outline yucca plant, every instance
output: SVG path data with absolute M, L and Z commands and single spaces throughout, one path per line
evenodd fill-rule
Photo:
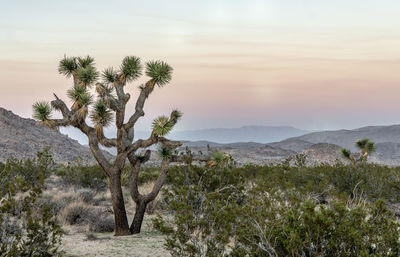
M 172 67 L 162 61 L 151 61 L 142 66 L 140 58 L 133 56 L 125 57 L 118 69 L 110 67 L 99 73 L 96 68 L 94 59 L 90 56 L 82 57 L 65 57 L 60 61 L 58 69 L 60 74 L 73 78 L 73 87 L 66 92 L 73 104 L 69 108 L 66 103 L 54 95 L 56 99 L 49 104 L 45 102 L 38 102 L 33 105 L 33 117 L 50 127 L 71 126 L 78 128 L 88 137 L 90 147 L 95 158 L 109 178 L 115 222 L 115 235 L 127 235 L 133 233 L 139 233 L 147 204 L 154 200 L 166 180 L 170 163 L 183 160 L 174 151 L 182 144 L 178 141 L 171 141 L 164 137 L 172 130 L 182 115 L 179 111 L 173 110 L 169 116 L 160 116 L 153 121 L 152 132 L 149 138 L 134 140 L 134 129 L 136 122 L 144 115 L 143 106 L 156 85 L 160 87 L 166 85 L 172 79 Z M 138 178 L 141 165 L 149 160 L 151 152 L 145 148 L 159 143 L 162 160 L 159 176 L 150 194 L 140 194 L 138 190 Z M 130 187 L 130 194 L 136 204 L 136 213 L 131 225 L 129 227 L 121 185 L 121 175 L 126 163 L 127 158 L 131 166 Z M 126 121 L 125 113 L 130 96 L 126 91 L 128 82 L 132 82 L 139 78 L 142 74 L 143 67 L 145 67 L 145 74 L 150 78 L 144 85 L 140 86 L 140 91 L 133 114 Z M 114 161 L 108 160 L 99 146 L 117 148 L 117 155 Z M 117 132 L 117 138 L 107 138 L 102 131 L 114 121 Z M 63 115 L 62 119 L 51 119 L 52 107 Z M 89 117 L 94 126 L 92 127 L 87 121 L 89 109 L 91 109 Z M 97 99 L 93 105 L 92 93 L 97 93 Z M 94 84 L 95 86 L 94 92 L 89 91 Z M 144 150 L 146 154 L 136 154 Z
M 348 160 L 353 164 L 359 163 L 363 163 L 367 162 L 368 156 L 376 150 L 374 141 L 373 143 L 369 138 L 362 138 L 364 139 L 360 139 L 355 142 L 355 146 L 360 150 L 360 152 L 357 157 L 356 155 L 358 155 L 353 153 L 348 149 L 342 148 L 340 152 L 342 156 L 343 157 Z
M 173 155 L 174 154 L 173 149 L 167 147 L 163 145 L 160 145 L 158 148 L 158 152 L 159 156 L 163 159 L 170 159 Z
M 233 164 L 233 160 L 232 156 L 225 152 L 218 150 L 216 151 L 214 151 L 211 155 L 211 157 L 207 164 L 208 164 L 209 167 L 220 166 L 224 166 Z
M 366 162 L 368 158 L 368 156 L 376 150 L 375 145 L 375 143 L 371 141 L 371 140 L 367 138 L 362 138 L 364 139 L 360 139 L 355 142 L 355 146 L 361 151 L 361 157 L 362 161 Z
M 349 149 L 343 148 L 341 149 L 340 150 L 341 156 L 346 159 L 350 161 L 353 164 L 357 163 L 356 162 L 356 160 L 353 154 Z
M 43 102 L 38 102 L 33 105 L 33 111 L 34 109 L 33 118 L 34 118 L 42 122 L 50 119 L 51 115 L 51 106 L 46 102 L 41 101 Z
M 172 69 L 168 64 L 162 61 L 151 61 L 146 64 L 146 73 L 149 77 L 153 78 L 154 82 L 159 86 L 162 86 L 170 82 L 171 79 Z

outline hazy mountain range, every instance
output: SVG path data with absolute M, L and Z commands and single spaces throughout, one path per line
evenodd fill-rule
M 251 142 L 266 143 L 275 141 L 279 141 L 291 137 L 300 136 L 311 132 L 309 131 L 299 129 L 289 126 L 244 126 L 239 128 L 218 128 L 206 129 L 192 130 L 172 132 L 170 137 L 177 140 L 194 141 L 204 140 L 219 143 L 246 142 Z
M 289 126 L 245 126 L 237 128 L 217 128 L 193 130 L 173 131 L 168 135 L 168 138 L 176 140 L 187 141 L 208 141 L 220 144 L 238 142 L 251 142 L 266 143 L 284 140 L 286 138 L 299 136 L 313 132 L 310 131 L 299 129 Z M 83 144 L 87 144 L 86 136 L 84 135 L 76 129 L 72 128 L 63 128 L 63 132 L 69 134 Z M 148 138 L 150 134 L 150 131 L 143 131 L 137 130 L 135 133 L 135 138 Z M 105 135 L 111 137 L 115 137 L 115 130 L 106 128 L 105 131 Z
M 207 149 L 203 146 L 208 144 L 212 147 L 226 151 L 233 155 L 240 163 L 244 163 L 251 159 L 256 163 L 260 164 L 269 163 L 275 163 L 289 157 L 299 153 L 307 154 L 308 163 L 320 163 L 322 162 L 333 163 L 339 160 L 344 161 L 339 154 L 339 150 L 344 147 L 356 152 L 357 150 L 354 145 L 356 140 L 363 138 L 368 138 L 376 143 L 376 152 L 371 155 L 370 161 L 382 164 L 393 165 L 400 165 L 400 125 L 392 125 L 390 126 L 369 126 L 351 130 L 342 130 L 314 132 L 295 137 L 290 137 L 283 140 L 266 144 L 248 143 L 241 143 L 240 145 L 230 144 L 215 144 L 203 141 L 185 143 L 190 147 L 202 151 Z M 266 158 L 266 148 L 268 148 L 268 155 Z
M 352 130 L 344 130 L 311 132 L 287 126 L 279 127 L 255 126 L 246 126 L 238 128 L 227 128 L 205 129 L 171 133 L 170 138 L 184 141 L 183 147 L 188 147 L 195 151 L 207 151 L 209 147 L 213 149 L 218 149 L 228 152 L 236 159 L 239 164 L 252 163 L 261 164 L 278 163 L 299 153 L 305 154 L 309 164 L 323 162 L 332 163 L 341 159 L 339 152 L 340 147 L 349 148 L 354 151 L 354 142 L 358 139 L 366 137 L 375 142 L 377 151 L 371 156 L 370 160 L 378 163 L 392 165 L 400 165 L 400 125 L 390 126 L 370 126 Z M 10 157 L 22 158 L 34 157 L 36 152 L 47 146 L 51 147 L 51 151 L 56 162 L 73 162 L 79 160 L 85 163 L 95 163 L 89 148 L 62 134 L 56 129 L 50 129 L 38 124 L 34 120 L 22 118 L 0 107 L 0 162 Z M 147 133 L 137 131 L 137 137 L 147 137 Z

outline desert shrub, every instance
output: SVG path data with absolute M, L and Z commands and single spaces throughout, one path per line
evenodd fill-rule
M 151 166 L 142 166 L 139 175 L 139 185 L 154 181 L 156 180 L 160 172 L 160 168 L 159 167 Z M 123 186 L 129 186 L 129 181 L 131 173 L 131 166 L 127 165 L 124 169 L 121 176 L 121 182 Z
M 159 167 L 149 166 L 146 166 L 142 167 L 140 172 L 139 175 L 139 184 L 142 184 L 154 181 L 156 180 L 160 172 L 160 168 Z
M 52 159 L 46 154 L 38 153 L 37 158 L 32 160 L 18 161 L 14 159 L 10 159 L 3 165 L 0 171 L 0 250 L 1 256 L 58 256 L 62 254 L 59 248 L 61 241 L 62 231 L 49 206 L 37 204 L 37 200 L 42 193 L 44 179 L 50 174 L 48 162 L 42 158 Z
M 167 207 L 172 216 L 157 216 L 153 221 L 154 227 L 166 235 L 165 246 L 173 256 L 400 256 L 400 226 L 392 211 L 388 210 L 384 201 L 375 199 L 381 195 L 393 200 L 390 195 L 386 195 L 386 190 L 395 188 L 398 171 L 387 167 L 371 166 L 353 168 L 341 165 L 332 167 L 323 166 L 313 168 L 301 167 L 265 167 L 251 166 L 225 169 L 184 166 L 170 168 L 169 185 L 163 192 Z M 322 192 L 328 194 L 329 201 L 321 205 L 311 196 Z M 393 185 L 382 185 L 377 189 L 373 182 L 380 173 L 386 183 L 393 179 Z M 360 174 L 364 170 L 366 174 Z
M 89 205 L 82 201 L 78 201 L 80 202 L 73 202 L 69 204 L 61 211 L 60 216 L 63 222 L 64 222 L 70 225 L 80 224 L 87 223 L 91 220 L 94 219 L 93 216 L 96 216 L 97 212 L 95 214 L 95 211 L 93 207 Z
M 100 191 L 105 190 L 107 187 L 106 177 L 107 178 L 106 174 L 99 165 L 90 166 L 80 165 L 75 166 L 60 167 L 55 171 L 56 175 L 60 176 L 62 178 L 63 182 L 69 185 L 82 186 L 80 187 L 88 188 Z
M 170 186 L 163 192 L 166 203 L 173 215 L 172 222 L 159 215 L 153 221 L 154 227 L 167 235 L 165 247 L 170 251 L 173 256 L 223 256 L 223 254 L 228 248 L 232 233 L 234 232 L 235 214 L 234 210 L 238 205 L 243 204 L 244 195 L 243 194 L 244 186 L 242 176 L 236 172 L 225 168 L 203 168 L 192 166 L 187 166 L 183 167 L 175 167 L 169 171 L 169 180 Z
M 356 200 L 338 198 L 332 201 L 327 205 L 318 205 L 314 200 L 306 200 L 295 190 L 289 190 L 285 192 L 278 190 L 266 190 L 262 183 L 248 192 L 248 203 L 236 211 L 238 225 L 234 235 L 235 244 L 230 255 L 237 256 L 358 256 L 399 256 L 400 251 L 399 232 L 400 226 L 397 222 L 392 212 L 388 210 L 383 200 L 379 200 L 374 203 L 368 202 L 360 198 Z
M 363 192 L 364 196 L 372 201 L 381 198 L 388 202 L 393 203 L 400 201 L 400 167 L 392 168 L 373 164 L 355 165 L 344 165 L 338 164 L 333 166 L 329 165 L 323 165 L 312 167 L 293 167 L 278 165 L 280 166 L 267 166 L 247 165 L 243 167 L 234 168 L 240 173 L 249 181 L 260 179 L 264 181 L 266 187 L 277 187 L 283 190 L 293 188 L 305 194 L 310 193 L 320 194 L 327 190 L 352 197 L 354 193 L 355 188 Z
M 81 198 L 85 203 L 89 203 L 93 202 L 93 200 L 95 196 L 95 192 L 91 191 L 93 190 L 87 189 L 81 189 L 77 191 L 77 193 L 80 199 Z
M 44 180 L 52 174 L 53 161 L 52 156 L 48 154 L 48 149 L 44 149 L 43 151 L 39 151 L 36 158 L 32 159 L 20 160 L 13 158 L 9 158 L 5 164 L 2 164 L 2 171 L 8 176 L 13 176 L 23 188 L 20 188 L 20 190 L 32 188 L 38 188 L 42 189 L 44 185 Z M 4 195 L 8 193 L 8 190 L 12 190 L 13 186 L 10 185 L 14 180 L 10 181 L 6 181 L 4 182 L 6 186 L 0 188 L 0 195 Z
M 89 231 L 94 232 L 110 232 L 114 231 L 114 218 L 110 214 L 99 208 L 93 207 L 82 201 L 73 202 L 68 205 L 64 208 L 60 214 L 62 221 L 70 225 L 89 225 Z
M 106 174 L 103 170 L 99 165 L 87 165 L 77 164 L 79 165 L 63 167 L 65 166 L 59 166 L 55 168 L 54 172 L 57 176 L 61 177 L 63 183 L 67 185 L 72 185 L 95 190 L 102 191 L 106 189 L 108 185 L 108 179 Z M 139 176 L 139 184 L 141 184 L 153 181 L 158 177 L 159 173 L 159 168 L 152 166 L 145 166 L 141 168 Z M 121 181 L 122 185 L 127 186 L 129 185 L 129 178 L 131 173 L 131 169 L 128 164 L 124 169 L 121 175 Z
M 76 192 L 72 191 L 68 192 L 58 192 L 52 193 L 47 192 L 41 195 L 37 200 L 37 205 L 42 206 L 49 206 L 54 214 L 58 214 L 68 205 L 73 202 L 77 202 L 82 201 L 88 203 L 92 201 L 95 202 L 94 197 L 95 193 L 87 189 L 81 189 Z M 86 193 L 87 190 L 90 193 Z
M 37 199 L 36 204 L 41 207 L 47 206 L 48 207 L 49 207 L 54 214 L 57 214 L 67 205 L 62 202 L 57 202 L 53 200 L 53 196 L 48 194 L 43 194 Z
M 99 216 L 95 217 L 91 216 L 94 218 L 89 220 L 89 231 L 93 232 L 102 233 L 108 232 L 112 232 L 114 231 L 115 223 L 114 219 L 112 215 L 108 215 L 99 213 Z

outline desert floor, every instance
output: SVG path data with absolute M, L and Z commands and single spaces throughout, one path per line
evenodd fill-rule
M 66 233 L 63 238 L 63 243 L 62 247 L 66 254 L 66 256 L 111 256 L 150 257 L 161 257 L 170 256 L 170 254 L 163 248 L 164 238 L 161 234 L 154 230 L 151 225 L 151 215 L 147 215 L 145 218 L 141 233 L 137 235 L 119 237 L 115 237 L 112 233 L 88 233 L 86 227 L 68 226 L 63 227 Z

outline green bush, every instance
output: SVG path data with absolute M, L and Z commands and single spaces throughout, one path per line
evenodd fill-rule
M 169 211 L 173 215 L 157 216 L 153 221 L 154 227 L 166 235 L 165 246 L 172 256 L 400 256 L 400 225 L 398 221 L 380 197 L 392 203 L 397 201 L 399 178 L 399 169 L 373 165 L 351 166 L 323 166 L 318 167 L 248 166 L 237 168 L 212 168 L 188 166 L 172 167 L 169 172 L 169 185 L 164 191 L 164 198 Z M 314 196 L 325 195 L 325 204 L 321 204 Z
M 142 184 L 154 181 L 156 180 L 160 172 L 160 168 L 155 166 L 142 166 L 139 175 L 139 184 Z M 131 167 L 132 166 L 128 165 L 124 168 L 122 175 L 121 176 L 121 182 L 123 186 L 129 186 L 129 181 L 131 173 Z
M 244 204 L 244 179 L 237 171 L 218 167 L 208 169 L 192 166 L 180 166 L 169 169 L 169 181 L 170 185 L 167 190 L 164 190 L 164 199 L 166 203 L 173 215 L 172 220 L 166 219 L 159 215 L 153 221 L 154 227 L 167 235 L 166 244 L 166 248 L 171 252 L 172 256 L 222 256 L 227 251 L 231 236 L 234 232 L 234 225 L 236 218 L 235 210 L 239 205 Z
M 50 168 L 51 160 L 45 150 L 44 152 L 38 152 L 38 157 L 33 160 L 19 161 L 12 159 L 1 165 L 0 174 L 0 250 L 1 256 L 59 256 L 62 254 L 59 248 L 61 241 L 62 231 L 50 207 L 42 204 L 37 204 L 37 200 L 40 196 L 42 192 L 44 180 L 51 172 Z
M 96 190 L 101 191 L 107 188 L 107 183 L 106 181 L 107 175 L 99 165 L 89 166 L 81 165 L 76 166 L 60 167 L 55 171 L 55 174 L 61 177 L 64 183 L 69 185 L 73 185 L 92 189 Z
M 249 165 L 237 168 L 242 175 L 249 181 L 257 179 L 262 179 L 267 187 L 278 187 L 283 190 L 293 188 L 305 194 L 310 192 L 320 194 L 328 190 L 332 193 L 341 194 L 352 197 L 354 193 L 355 188 L 363 192 L 364 196 L 372 201 L 381 198 L 390 203 L 396 203 L 400 202 L 400 167 L 393 168 L 371 164 L 359 165 L 343 165 L 339 164 L 334 166 L 324 165 L 313 167 L 296 167 L 274 166 L 263 166 Z
M 334 199 L 327 205 L 318 205 L 314 200 L 306 199 L 295 190 L 286 192 L 267 190 L 261 185 L 249 191 L 247 204 L 236 211 L 238 225 L 234 235 L 235 244 L 230 255 L 237 256 L 342 256 L 399 256 L 400 252 L 399 231 L 400 227 L 392 212 L 388 210 L 383 200 L 379 200 L 374 203 L 367 202 L 361 198 L 351 199 Z
M 75 166 L 60 166 L 53 172 L 58 176 L 62 178 L 63 183 L 69 185 L 73 185 L 81 187 L 93 189 L 99 191 L 105 190 L 108 186 L 108 178 L 106 174 L 103 170 L 99 165 L 87 166 L 89 165 L 77 165 Z M 159 168 L 151 166 L 143 166 L 139 174 L 139 184 L 141 184 L 153 181 L 158 177 L 159 173 Z M 131 169 L 128 164 L 124 169 L 121 178 L 121 183 L 125 186 L 129 186 L 129 178 L 131 173 Z

